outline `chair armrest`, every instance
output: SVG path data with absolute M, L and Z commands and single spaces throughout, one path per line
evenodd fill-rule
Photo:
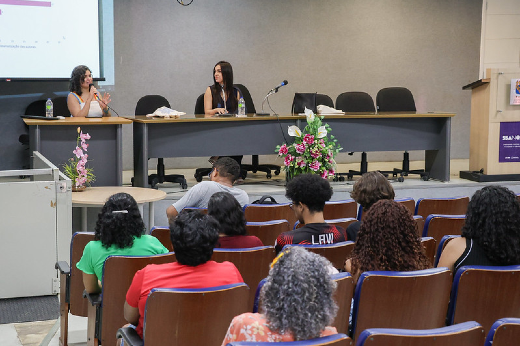
M 125 328 L 121 328 L 116 332 L 116 336 L 117 338 L 121 338 L 124 340 L 124 344 L 126 345 L 135 346 L 143 346 L 145 342 L 141 339 L 137 333 L 134 328 L 128 327 L 123 327 Z
M 70 268 L 67 262 L 63 261 L 58 261 L 55 265 L 55 269 L 58 269 L 60 272 L 60 274 L 70 275 Z
M 83 293 L 83 297 L 88 299 L 89 303 L 94 306 L 99 305 L 100 305 L 102 301 L 102 297 L 100 293 L 95 293 L 91 294 L 84 290 Z

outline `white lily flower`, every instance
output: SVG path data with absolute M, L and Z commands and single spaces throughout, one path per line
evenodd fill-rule
M 305 113 L 307 120 L 308 123 L 314 121 L 315 117 L 315 116 L 312 110 L 311 110 L 306 107 L 305 108 L 304 113 Z
M 327 135 L 327 131 L 325 127 L 326 126 L 322 126 L 318 128 L 317 138 L 322 138 L 326 136 Z
M 288 127 L 288 133 L 289 135 L 295 137 L 293 136 L 301 137 L 302 134 L 300 129 L 297 126 L 293 125 Z

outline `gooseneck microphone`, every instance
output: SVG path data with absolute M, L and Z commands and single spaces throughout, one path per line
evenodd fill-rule
M 97 95 L 99 101 L 104 104 L 107 108 L 115 113 L 119 118 L 119 115 L 114 109 L 104 102 L 103 101 L 101 98 L 101 94 L 100 96 L 99 92 L 94 93 Z M 94 85 L 95 84 L 91 83 L 89 85 L 89 92 Z
M 288 80 L 284 80 L 281 84 L 270 90 L 264 98 L 262 102 L 262 112 L 258 113 L 255 114 L 260 115 L 270 115 L 270 113 L 268 112 L 264 112 L 264 105 L 265 101 L 268 101 L 268 97 L 278 92 L 279 88 L 288 84 Z

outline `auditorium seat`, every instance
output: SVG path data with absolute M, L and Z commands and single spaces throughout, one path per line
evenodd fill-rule
M 446 235 L 442 237 L 441 240 L 438 245 L 437 248 L 434 264 L 434 267 L 437 267 L 439 260 L 441 256 L 442 252 L 448 243 L 450 241 L 455 238 L 460 237 L 460 235 Z
M 400 346 L 404 345 L 437 346 L 481 346 L 484 339 L 484 333 L 483 328 L 476 322 L 470 321 L 455 325 L 440 328 L 419 330 L 413 329 L 373 328 L 367 329 L 361 333 L 356 343 L 356 346 Z
M 420 198 L 417 202 L 415 210 L 415 215 L 421 215 L 425 220 L 431 214 L 459 215 L 466 214 L 468 203 L 469 205 L 469 197 L 466 196 L 462 197 L 436 198 Z
M 187 189 L 187 183 L 185 177 L 177 174 L 165 175 L 164 158 L 158 158 L 157 167 L 157 173 L 149 175 L 148 180 L 148 184 L 155 189 L 157 184 L 165 182 L 179 183 L 183 189 Z M 135 115 L 146 115 L 152 113 L 159 108 L 164 106 L 170 108 L 170 104 L 167 99 L 160 95 L 147 95 L 140 98 L 136 104 Z M 132 179 L 132 186 L 133 184 L 133 177 Z M 143 159 L 149 159 L 148 157 Z
M 430 214 L 426 219 L 424 227 L 422 234 L 423 237 L 433 237 L 439 244 L 443 236 L 448 235 L 460 235 L 465 222 L 465 215 L 450 215 L 434 214 Z
M 323 220 L 327 223 L 332 225 L 341 227 L 346 230 L 349 225 L 358 221 L 356 218 L 341 218 L 337 219 L 333 219 L 327 220 L 329 219 Z M 297 220 L 294 225 L 293 229 L 297 229 L 303 227 L 304 225 L 305 224 L 299 222 L 299 220 Z
M 331 220 L 331 219 L 350 218 L 356 218 L 357 214 L 357 203 L 352 199 L 346 199 L 348 200 L 330 201 L 325 202 L 323 211 L 324 219 Z
M 283 203 L 279 204 L 248 204 L 244 206 L 243 211 L 244 209 L 245 218 L 247 222 L 259 222 L 275 220 L 287 220 L 292 227 L 296 221 L 296 217 L 293 211 L 290 206 L 290 203 Z
M 482 325 L 486 333 L 490 330 L 492 325 L 497 319 L 505 317 L 511 317 L 520 318 L 520 296 L 518 293 L 518 287 L 520 287 L 520 265 L 512 265 L 510 266 L 464 266 L 458 269 L 455 275 L 452 288 L 451 297 L 448 313 L 448 320 L 449 324 L 455 324 L 470 320 L 476 321 Z
M 520 318 L 501 318 L 494 323 L 488 333 L 484 346 L 506 346 L 515 345 L 519 343 L 520 339 Z
M 274 245 L 277 238 L 281 233 L 290 231 L 290 226 L 288 220 L 282 219 L 284 220 L 276 220 L 257 222 L 247 222 L 246 225 L 247 234 L 258 237 L 264 245 Z
M 431 267 L 434 267 L 435 256 L 437 248 L 436 244 L 437 244 L 435 239 L 431 237 L 422 237 L 421 239 L 421 243 L 423 246 L 425 250 L 425 254 L 429 260 Z
M 60 335 L 59 339 L 61 345 L 68 345 L 68 314 L 85 317 L 88 317 L 88 301 L 82 297 L 84 289 L 82 270 L 81 272 L 75 265 L 81 258 L 85 247 L 89 242 L 94 240 L 94 232 L 77 232 L 72 235 L 70 250 L 70 265 L 63 261 L 56 262 L 55 268 L 59 270 L 60 280 Z
M 173 251 L 173 247 L 170 236 L 170 229 L 167 227 L 163 227 L 155 226 L 151 229 L 149 234 L 153 236 L 159 240 L 164 247 L 168 249 L 168 251 L 172 252 Z
M 432 269 L 404 272 L 380 271 L 369 271 L 362 273 L 357 283 L 355 291 L 352 319 L 353 323 L 352 334 L 355 341 L 362 331 L 369 328 L 396 328 L 419 329 L 439 328 L 445 326 L 445 318 L 449 300 L 452 277 L 451 272 L 445 268 L 432 268 Z
M 409 197 L 406 197 L 402 198 L 395 198 L 394 201 L 404 205 L 410 212 L 413 216 L 415 213 L 415 201 L 413 198 Z M 361 220 L 363 212 L 363 208 L 360 204 L 358 212 L 358 217 L 357 215 L 358 220 Z M 422 227 L 421 230 L 422 232 Z
M 277 346 L 352 346 L 354 342 L 345 334 L 339 333 L 337 334 L 331 335 L 313 339 L 296 341 L 290 342 L 281 342 L 277 343 Z M 239 341 L 229 343 L 225 346 L 270 346 L 273 344 L 270 342 L 243 341 L 237 342 Z
M 174 252 L 165 254 L 150 256 L 109 256 L 105 261 L 103 268 L 102 289 L 101 294 L 85 294 L 89 300 L 87 336 L 88 340 L 96 340 L 103 345 L 110 345 L 114 343 L 114 336 L 119 328 L 127 323 L 123 315 L 123 309 L 126 298 L 126 294 L 136 272 L 149 264 L 160 264 L 174 262 L 176 261 Z
M 145 336 L 143 341 L 132 327 L 120 328 L 117 332 L 117 337 L 124 339 L 125 345 L 154 345 L 169 345 L 182 346 L 205 345 L 220 345 L 233 318 L 248 311 L 249 287 L 243 283 L 199 289 L 183 289 L 165 288 L 153 289 L 147 299 L 144 321 L 143 335 Z
M 345 241 L 332 244 L 289 244 L 284 246 L 284 248 L 294 246 L 298 246 L 303 247 L 309 251 L 315 253 L 324 257 L 328 259 L 336 269 L 343 269 L 345 262 L 346 258 L 350 256 L 351 253 L 354 248 L 355 243 L 351 241 Z

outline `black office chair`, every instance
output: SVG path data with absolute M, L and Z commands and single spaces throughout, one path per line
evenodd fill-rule
M 71 117 L 71 114 L 68 108 L 67 101 L 67 97 L 65 96 L 60 96 L 52 99 L 53 105 L 53 116 L 55 117 L 60 116 L 67 117 Z
M 384 88 L 379 91 L 376 97 L 376 101 L 378 113 L 392 112 L 407 113 L 416 113 L 416 108 L 413 96 L 409 89 L 402 87 L 390 87 L 388 88 Z M 391 173 L 395 177 L 399 174 L 398 181 L 402 182 L 407 174 L 419 174 L 423 180 L 427 181 L 429 178 L 429 173 L 422 169 L 418 170 L 410 170 L 409 165 L 409 154 L 406 150 L 403 156 L 402 169 L 394 168 L 394 171 L 384 173 Z
M 27 106 L 24 114 L 27 115 L 45 116 L 46 100 L 36 100 L 31 103 Z M 19 141 L 24 148 L 24 154 L 22 168 L 25 169 L 30 169 L 30 157 L 29 148 L 30 142 L 28 133 L 24 133 L 19 136 Z M 25 125 L 26 130 L 28 131 L 28 127 L 29 126 Z
M 348 113 L 375 113 L 375 108 L 373 99 L 367 92 L 345 92 L 337 96 L 336 103 L 336 109 L 338 109 Z M 368 165 L 366 152 L 362 152 L 361 157 L 360 171 L 351 170 L 347 173 L 337 173 L 333 180 L 335 181 L 339 180 L 344 181 L 343 175 L 346 175 L 348 179 L 352 179 L 354 175 L 362 175 L 367 172 Z M 353 155 L 353 152 L 349 152 L 348 155 Z
M 156 184 L 166 182 L 179 183 L 183 189 L 187 189 L 187 182 L 184 176 L 176 174 L 170 175 L 165 175 L 164 158 L 158 158 L 157 169 L 157 173 L 148 176 L 148 184 L 153 188 L 157 188 Z M 137 103 L 135 110 L 135 115 L 144 115 L 152 113 L 157 109 L 164 106 L 170 108 L 170 104 L 165 97 L 158 95 L 147 95 L 142 97 L 141 97 Z M 133 177 L 132 179 L 132 186 L 133 184 Z
M 334 108 L 334 104 L 332 99 L 330 96 L 323 94 L 316 94 L 316 105 L 324 105 L 329 107 Z
M 259 155 L 252 155 L 252 164 L 242 164 L 241 166 L 242 170 L 250 171 L 254 173 L 258 171 L 265 172 L 268 179 L 272 178 L 272 171 L 274 171 L 275 175 L 279 175 L 281 170 L 280 166 L 272 164 L 259 164 Z M 234 84 L 235 87 L 239 89 L 240 93 L 244 99 L 247 113 L 256 113 L 256 111 L 252 98 L 248 89 L 244 85 L 240 84 Z

